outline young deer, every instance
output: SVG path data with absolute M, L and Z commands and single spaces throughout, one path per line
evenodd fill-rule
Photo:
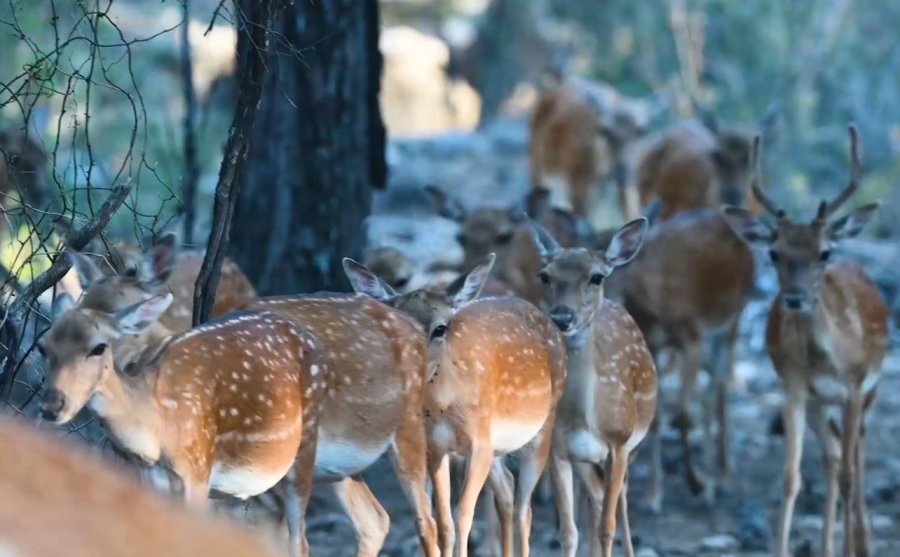
M 297 486 L 286 494 L 288 524 L 292 550 L 307 554 L 303 518 L 311 486 L 320 412 L 329 374 L 316 339 L 298 324 L 271 312 L 234 314 L 182 334 L 169 335 L 140 352 L 131 377 L 119 372 L 112 344 L 145 343 L 150 328 L 173 300 L 171 295 L 151 297 L 119 310 L 101 304 L 85 305 L 92 300 L 88 295 L 77 305 L 64 307 L 39 345 L 47 363 L 47 387 L 40 405 L 43 418 L 56 424 L 65 424 L 87 405 L 102 421 L 117 444 L 149 465 L 162 466 L 180 480 L 187 502 L 204 505 L 211 489 L 244 499 L 264 492 L 283 479 Z
M 692 121 L 675 126 L 658 138 L 639 160 L 636 171 L 635 180 L 641 205 L 645 206 L 657 198 L 661 201 L 659 219 L 667 219 L 680 212 L 704 207 L 716 210 L 722 203 L 743 205 L 748 193 L 748 162 L 750 154 L 750 138 L 745 134 L 735 131 L 712 129 L 708 126 Z
M 646 435 L 653 421 L 656 407 L 656 372 L 653 360 L 639 328 L 624 309 L 603 297 L 603 282 L 615 269 L 629 262 L 637 254 L 647 227 L 646 219 L 640 218 L 625 225 L 615 234 L 606 250 L 598 252 L 583 248 L 563 249 L 540 224 L 533 224 L 534 238 L 544 264 L 540 277 L 546 289 L 550 317 L 565 336 L 568 353 L 568 371 L 565 391 L 558 407 L 555 429 L 551 472 L 560 520 L 560 533 L 564 554 L 571 557 L 576 554 L 578 534 L 575 526 L 572 477 L 573 463 L 590 496 L 594 517 L 591 535 L 591 554 L 596 555 L 599 541 L 604 556 L 611 556 L 617 507 L 623 524 L 623 546 L 626 557 L 633 555 L 627 511 L 626 472 L 630 456 Z M 601 475 L 596 465 L 604 462 L 605 466 Z
M 331 372 L 319 380 L 326 392 L 319 420 L 319 433 L 314 471 L 316 481 L 328 481 L 350 517 L 358 536 L 359 556 L 377 555 L 388 532 L 390 518 L 358 475 L 388 450 L 391 454 L 402 488 L 414 507 L 424 550 L 429 557 L 437 556 L 435 527 L 425 486 L 427 476 L 424 431 L 421 418 L 421 398 L 426 354 L 424 334 L 412 318 L 364 296 L 331 295 L 327 296 L 291 296 L 258 299 L 245 309 L 273 312 L 310 331 L 318 338 L 323 362 Z M 88 283 L 80 306 L 113 312 L 151 297 L 146 288 L 132 277 L 116 275 Z M 127 369 L 144 348 L 171 332 L 157 323 L 138 337 L 114 346 L 115 360 Z M 75 255 L 81 275 L 91 276 L 90 261 Z M 164 258 L 155 258 L 158 273 L 165 274 Z
M 839 240 L 857 235 L 871 218 L 879 204 L 866 205 L 835 221 L 829 219 L 852 195 L 858 187 L 860 171 L 857 131 L 850 125 L 850 184 L 832 201 L 822 201 L 814 218 L 808 223 L 791 220 L 761 188 L 758 167 L 759 136 L 754 143 L 754 173 L 751 187 L 759 202 L 777 220 L 774 228 L 741 208 L 724 208 L 729 223 L 751 244 L 767 248 L 778 274 L 780 290 L 770 310 L 766 337 L 768 352 L 787 392 L 783 413 L 786 438 L 783 497 L 779 518 L 776 556 L 789 556 L 789 535 L 795 502 L 801 486 L 800 466 L 806 421 L 822 442 L 827 485 L 821 555 L 831 557 L 838 492 L 844 508 L 844 556 L 871 555 L 863 483 L 865 432 L 863 415 L 873 401 L 888 343 L 887 321 L 889 312 L 875 285 L 860 266 L 848 262 L 830 263 L 831 246 Z
M 457 506 L 456 535 L 460 557 L 466 556 L 477 497 L 488 480 L 493 488 L 501 524 L 503 556 L 512 555 L 514 513 L 521 555 L 528 555 L 531 520 L 531 496 L 549 454 L 554 413 L 565 382 L 566 353 L 558 328 L 535 307 L 519 298 L 476 298 L 490 273 L 494 257 L 463 275 L 442 292 L 419 290 L 400 296 L 362 265 L 345 258 L 344 268 L 355 290 L 370 295 L 415 317 L 429 331 L 429 373 L 424 395 L 424 416 L 427 434 L 429 469 L 433 483 L 442 555 L 452 555 L 454 543 L 453 521 L 451 517 L 449 456 L 455 452 L 467 459 L 465 486 Z M 502 455 L 518 452 L 520 465 L 515 495 L 512 476 L 502 461 Z
M 5 455 L 0 461 L 0 532 L 3 556 L 19 555 L 33 557 L 88 557 L 122 555 L 141 557 L 215 555 L 219 557 L 273 557 L 278 554 L 268 550 L 262 542 L 232 523 L 194 512 L 160 495 L 141 488 L 138 484 L 79 447 L 70 446 L 5 417 L 0 423 L 0 443 Z
M 627 147 L 643 133 L 643 126 L 636 115 L 611 88 L 578 80 L 570 79 L 551 91 L 543 93 L 538 100 L 530 122 L 530 164 L 533 187 L 549 187 L 553 192 L 554 204 L 571 208 L 574 213 L 583 217 L 588 215 L 595 187 L 603 186 L 611 177 L 618 187 L 620 211 L 628 218 L 637 212 L 636 201 L 628 199 L 629 191 L 626 185 L 624 154 Z

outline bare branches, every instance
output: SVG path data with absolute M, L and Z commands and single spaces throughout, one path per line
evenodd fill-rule
M 184 216 L 183 242 L 189 245 L 193 243 L 193 233 L 196 214 L 196 192 L 200 171 L 197 156 L 196 121 L 197 103 L 194 85 L 189 32 L 190 0 L 183 0 L 183 23 L 181 27 L 181 74 L 185 106 L 183 151 L 184 155 L 184 172 L 182 186 L 182 195 L 181 212 Z
M 267 59 L 270 29 L 283 5 L 283 0 L 262 0 L 253 3 L 251 10 L 236 9 L 238 25 L 239 89 L 234 118 L 225 149 L 214 200 L 213 219 L 206 252 L 194 289 L 193 326 L 209 320 L 222 264 L 228 244 L 231 224 L 238 195 L 240 173 L 248 151 L 249 139 L 255 123 L 267 71 Z

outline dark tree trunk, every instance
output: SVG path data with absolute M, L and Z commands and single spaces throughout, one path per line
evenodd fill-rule
M 378 8 L 376 0 L 298 0 L 284 11 L 275 28 L 283 40 L 274 42 L 259 115 L 252 136 L 235 215 L 232 254 L 262 294 L 295 293 L 326 289 L 346 289 L 341 262 L 344 256 L 359 257 L 365 242 L 364 220 L 371 208 L 371 187 L 383 187 L 387 176 L 384 158 L 385 134 L 378 107 L 381 61 L 378 49 Z M 256 0 L 242 0 L 245 7 Z

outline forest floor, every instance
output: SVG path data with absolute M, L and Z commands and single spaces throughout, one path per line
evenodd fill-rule
M 782 489 L 783 437 L 770 435 L 771 420 L 778 414 L 782 398 L 779 384 L 762 346 L 765 315 L 774 292 L 771 270 L 761 266 L 758 298 L 752 301 L 744 312 L 738 362 L 730 401 L 732 474 L 723 486 L 714 510 L 689 493 L 683 478 L 681 451 L 674 428 L 664 430 L 665 498 L 663 513 L 655 517 L 641 505 L 649 472 L 646 449 L 631 466 L 630 514 L 635 545 L 639 556 L 768 556 Z M 429 182 L 445 189 L 469 207 L 482 203 L 511 207 L 527 189 L 526 129 L 523 121 L 507 121 L 473 134 L 450 134 L 433 139 L 393 141 L 388 152 L 393 175 L 391 189 L 377 198 L 369 233 L 374 243 L 400 243 L 406 252 L 423 263 L 435 259 L 456 259 L 459 255 L 452 223 L 430 216 L 417 189 Z M 894 436 L 900 425 L 900 353 L 894 327 L 893 350 L 886 361 L 878 399 L 869 415 L 866 479 L 866 496 L 869 506 L 874 556 L 900 556 L 900 445 Z M 792 540 L 798 555 L 819 555 L 824 486 L 819 442 L 808 433 L 802 466 L 804 481 L 797 508 Z M 387 461 L 382 461 L 364 475 L 390 514 L 392 526 L 383 554 L 400 556 L 416 554 L 417 546 L 413 518 Z M 308 533 L 313 555 L 331 557 L 354 555 L 353 533 L 348 520 L 325 489 L 318 488 L 310 507 Z M 540 557 L 560 554 L 552 502 L 535 502 L 531 554 Z M 678 379 L 662 371 L 663 399 L 671 411 Z M 483 537 L 482 503 L 470 543 L 475 554 L 487 554 L 479 542 Z M 841 544 L 842 529 L 838 524 L 836 544 Z M 699 453 L 701 436 L 698 428 L 695 449 Z M 896 284 L 887 284 L 887 291 L 896 292 Z M 693 414 L 700 416 L 699 404 Z

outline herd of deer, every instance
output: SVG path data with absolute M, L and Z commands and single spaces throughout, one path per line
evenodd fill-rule
M 292 553 L 306 554 L 304 516 L 313 482 L 329 485 L 354 524 L 358 555 L 378 555 L 391 520 L 360 474 L 387 452 L 412 510 L 424 554 L 465 556 L 478 496 L 487 485 L 496 511 L 502 555 L 528 555 L 532 494 L 547 467 L 558 513 L 562 554 L 573 557 L 578 547 L 573 480 L 577 476 L 590 501 L 587 532 L 591 555 L 611 556 L 618 518 L 624 555 L 633 556 L 627 507 L 628 465 L 646 436 L 653 464 L 648 506 L 658 513 L 664 501 L 659 427 L 666 423 L 657 391 L 657 367 L 678 367 L 682 386 L 673 423 L 679 428 L 688 485 L 713 505 L 717 483 L 729 469 L 728 393 L 740 315 L 754 285 L 753 246 L 763 246 L 777 271 L 780 289 L 769 314 L 767 347 L 786 392 L 784 489 L 775 555 L 786 557 L 794 505 L 800 486 L 800 460 L 806 420 L 823 443 L 827 490 L 821 555 L 831 556 L 838 496 L 844 510 L 844 556 L 870 555 L 863 485 L 865 430 L 863 415 L 872 403 L 887 344 L 887 309 L 871 280 L 855 264 L 829 261 L 834 242 L 858 234 L 877 208 L 867 205 L 835 221 L 831 217 L 857 190 L 860 168 L 857 133 L 850 126 L 851 181 L 833 201 L 823 201 L 811 222 L 791 220 L 762 188 L 759 174 L 760 140 L 691 123 L 674 127 L 655 140 L 636 169 L 632 186 L 650 218 L 636 216 L 624 193 L 619 197 L 629 222 L 615 231 L 594 233 L 585 219 L 589 190 L 610 175 L 622 176 L 616 155 L 635 130 L 616 133 L 626 116 L 606 113 L 589 91 L 573 80 L 542 98 L 532 120 L 532 190 L 526 203 L 529 214 L 483 207 L 469 212 L 437 188 L 429 189 L 439 213 L 460 220 L 459 240 L 465 252 L 464 274 L 412 290 L 414 266 L 394 249 L 372 249 L 364 265 L 345 258 L 344 269 L 356 294 L 318 294 L 260 298 L 235 264 L 224 266 L 213 322 L 190 329 L 191 292 L 199 255 L 177 249 L 171 235 L 146 250 L 121 242 L 95 254 L 69 252 L 82 289 L 78 300 L 64 293 L 54 302 L 52 326 L 38 343 L 46 362 L 46 386 L 40 407 L 44 420 L 63 425 L 88 406 L 120 448 L 145 463 L 148 480 L 180 492 L 189 503 L 204 506 L 211 491 L 248 499 L 274 488 L 280 492 Z M 712 377 L 704 407 L 703 474 L 691 458 L 692 401 L 701 367 Z M 101 516 L 114 530 L 146 510 L 136 489 L 133 497 L 113 496 L 97 505 L 121 506 L 121 512 Z M 77 510 L 97 481 L 78 479 L 61 487 L 58 504 Z M 454 455 L 466 461 L 456 511 L 451 511 L 451 459 Z M 28 542 L 29 528 L 0 534 L 0 550 Z M 3 477 L 0 493 L 23 499 L 31 487 Z M 553 205 L 550 184 L 563 185 L 571 211 Z M 230 545 L 225 533 L 207 536 L 216 547 Z M 77 466 L 60 455 L 57 475 Z M 186 527 L 171 525 L 168 536 L 187 536 Z M 752 191 L 756 212 L 740 207 Z M 518 455 L 515 476 L 503 457 Z M 758 217 L 759 208 L 773 215 L 774 225 Z

